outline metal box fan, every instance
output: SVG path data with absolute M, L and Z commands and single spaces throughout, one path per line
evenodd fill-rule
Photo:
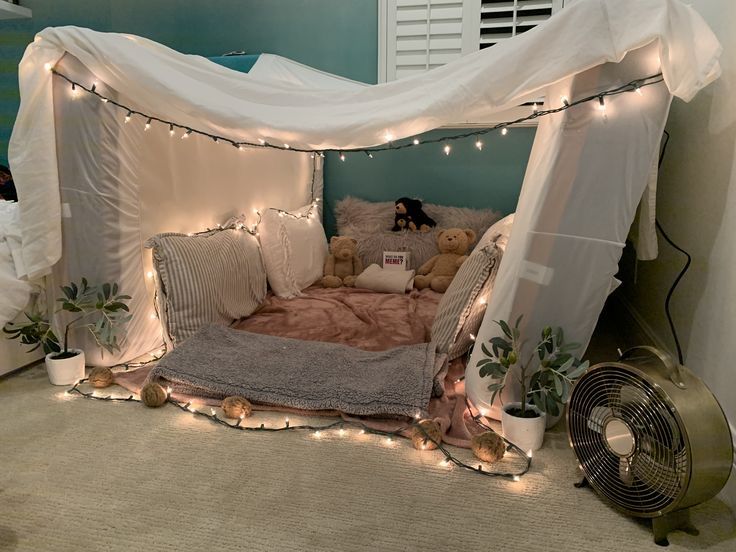
M 626 351 L 617 362 L 602 363 L 592 367 L 580 378 L 572 391 L 567 410 L 567 427 L 570 441 L 586 480 L 597 493 L 618 509 L 632 516 L 651 518 L 655 542 L 666 545 L 668 532 L 677 528 L 695 531 L 689 523 L 688 508 L 712 498 L 722 489 L 729 477 L 733 461 L 733 447 L 727 420 L 718 402 L 702 381 L 686 368 L 676 363 L 666 354 L 652 347 L 638 347 Z

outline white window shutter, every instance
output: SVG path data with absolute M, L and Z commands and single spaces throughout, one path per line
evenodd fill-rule
M 545 21 L 563 5 L 563 0 L 481 0 L 480 13 L 480 33 L 479 48 L 486 48 L 517 35 L 527 31 Z
M 470 51 L 477 50 L 477 46 L 480 0 L 386 0 L 385 13 L 379 7 L 379 17 L 385 17 L 385 65 L 383 75 L 379 75 L 379 80 L 395 80 L 443 65 Z M 467 32 L 472 29 L 476 32 Z

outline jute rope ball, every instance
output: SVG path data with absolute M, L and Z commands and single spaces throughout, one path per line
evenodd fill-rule
M 153 408 L 162 406 L 167 401 L 167 394 L 163 387 L 156 383 L 147 383 L 142 387 L 140 394 L 141 401 L 147 406 Z
M 433 450 L 437 448 L 437 443 L 442 442 L 442 433 L 440 425 L 436 422 L 432 420 L 423 420 L 416 424 L 422 427 L 413 427 L 411 434 L 412 443 L 415 449 L 420 450 Z
M 473 436 L 471 440 L 471 447 L 472 451 L 476 457 L 483 461 L 491 463 L 502 459 L 505 453 L 506 447 L 504 440 L 496 433 L 492 431 L 488 431 L 481 434 Z
M 112 385 L 114 379 L 113 372 L 107 367 L 94 367 L 91 371 L 88 378 L 89 383 L 96 388 L 104 388 Z
M 222 402 L 221 407 L 226 417 L 235 419 L 236 418 L 241 418 L 249 417 L 252 413 L 252 404 L 246 399 L 239 396 L 228 396 Z

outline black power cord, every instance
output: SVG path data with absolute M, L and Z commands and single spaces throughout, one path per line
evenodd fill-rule
M 670 305 L 671 299 L 676 288 L 688 270 L 692 262 L 692 258 L 690 254 L 675 243 L 668 235 L 663 228 L 657 217 L 655 223 L 657 229 L 668 244 L 687 257 L 686 263 L 673 282 L 667 294 L 664 307 L 666 316 L 675 342 L 679 363 L 684 365 L 684 359 L 681 346 L 673 319 L 670 310 Z M 658 164 L 658 168 L 661 168 L 663 162 L 670 136 L 669 132 L 665 130 L 664 133 L 665 138 L 661 148 Z

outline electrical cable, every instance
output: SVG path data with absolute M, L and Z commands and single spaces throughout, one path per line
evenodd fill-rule
M 684 358 L 677 332 L 670 310 L 670 305 L 671 299 L 678 285 L 688 270 L 692 262 L 692 258 L 690 254 L 674 242 L 664 230 L 658 218 L 655 218 L 655 224 L 657 229 L 668 244 L 681 253 L 686 256 L 686 263 L 673 282 L 667 293 L 664 306 L 666 316 L 675 342 L 679 364 L 684 364 Z M 661 148 L 658 164 L 658 168 L 661 168 L 670 138 L 669 132 L 665 130 L 664 133 L 665 138 Z

